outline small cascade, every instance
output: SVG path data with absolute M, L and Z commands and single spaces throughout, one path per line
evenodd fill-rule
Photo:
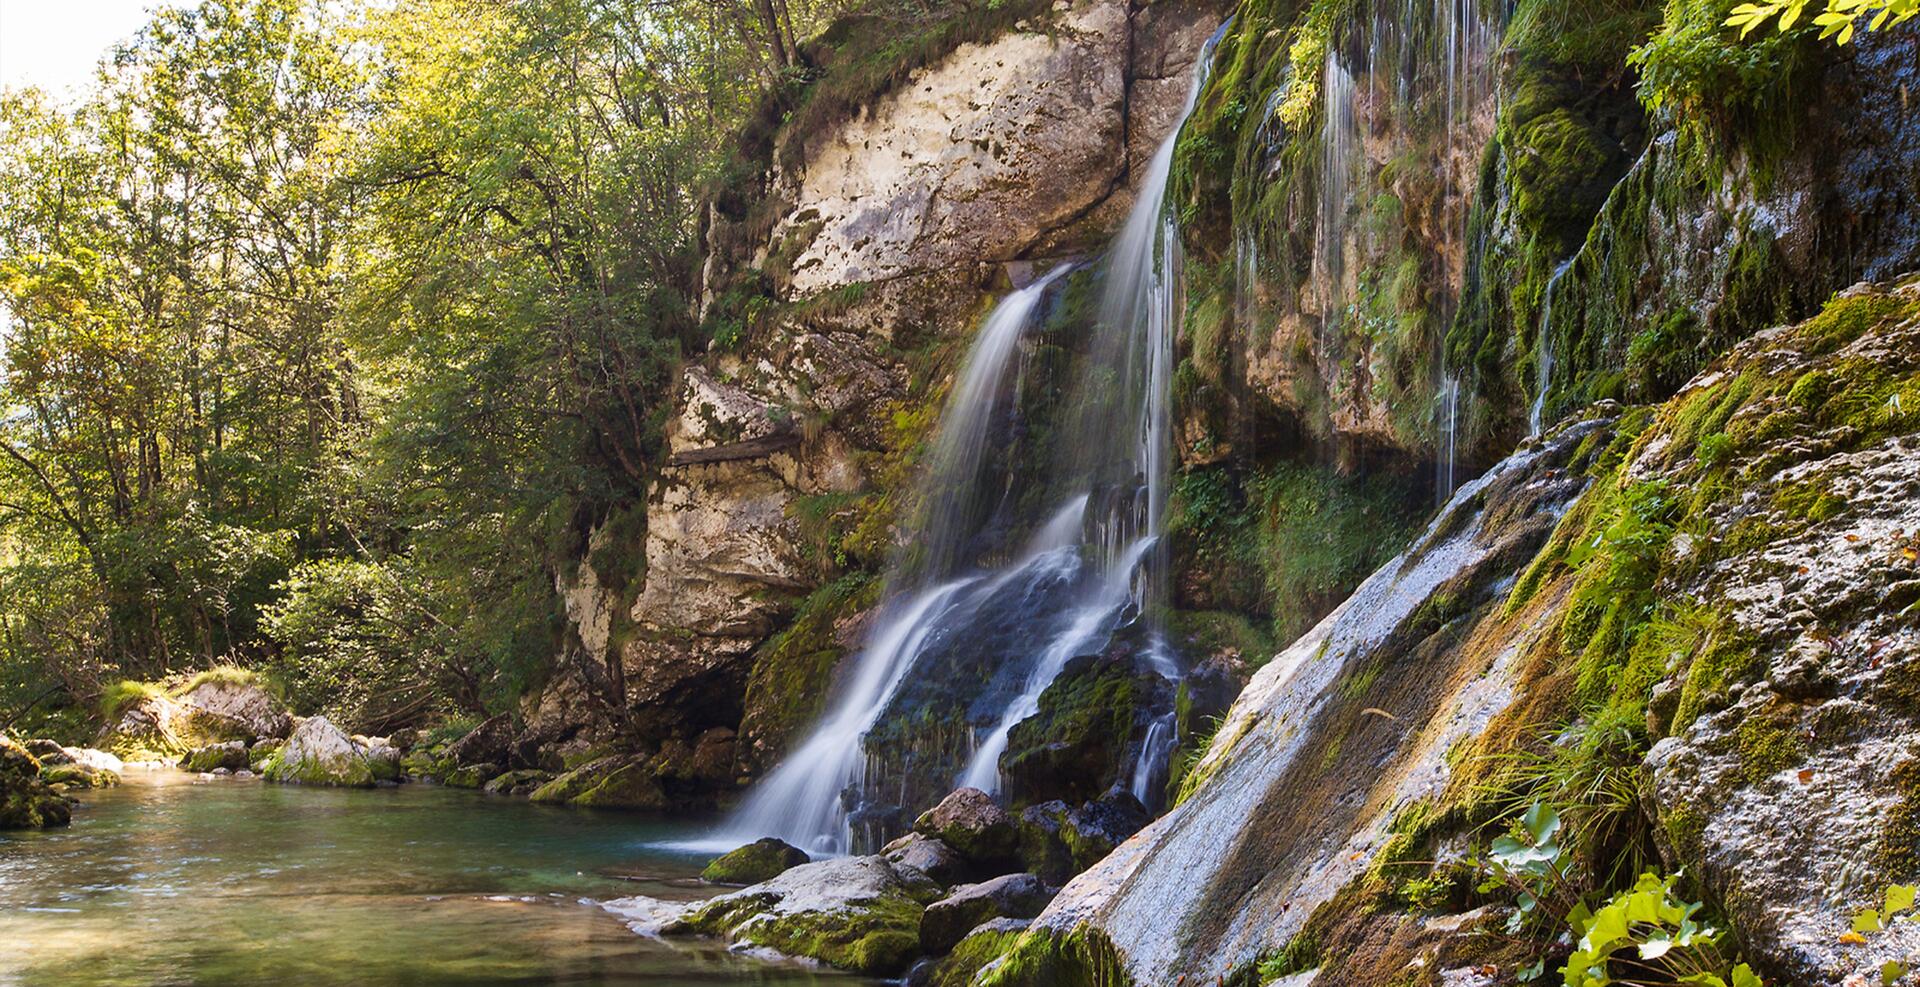
M 1438 438 L 1436 453 L 1436 488 L 1443 503 L 1452 497 L 1458 486 L 1457 470 L 1461 385 L 1459 379 L 1443 371 L 1437 411 Z
M 1555 292 L 1561 280 L 1572 267 L 1575 258 L 1569 258 L 1559 265 L 1549 279 L 1543 291 L 1542 310 L 1538 325 L 1537 342 L 1536 395 L 1530 410 L 1530 435 L 1537 436 L 1542 432 L 1545 405 L 1550 387 L 1554 361 L 1551 326 Z
M 1180 242 L 1165 199 L 1176 143 L 1170 135 L 1147 165 L 1137 203 L 1104 261 L 1097 322 L 1061 415 L 1066 436 L 1036 477 L 1015 470 L 999 440 L 1019 414 L 1027 374 L 1021 343 L 1042 320 L 1048 292 L 1067 272 L 1063 267 L 1003 300 L 984 322 L 945 409 L 922 489 L 924 507 L 890 574 L 890 592 L 865 646 L 850 662 L 820 723 L 746 798 L 719 832 L 686 848 L 720 849 L 772 835 L 818 854 L 862 851 L 888 838 L 952 781 L 992 791 L 1000 789 L 999 762 L 1014 726 L 1037 711 L 1041 694 L 1072 658 L 1108 650 L 1121 630 L 1138 626 L 1164 593 L 1164 547 L 1160 544 L 1172 449 L 1170 405 L 1173 341 L 1182 309 Z M 1146 670 L 1176 679 L 1180 668 L 1157 634 L 1144 628 Z M 1182 119 L 1192 112 L 1218 33 L 1200 56 Z M 948 736 L 956 721 L 928 714 L 961 701 L 969 737 Z M 1052 501 L 1047 514 L 1021 520 L 1023 505 Z M 956 773 L 929 777 L 955 753 L 964 759 Z M 1001 546 L 1021 529 L 1031 532 L 1014 553 Z M 914 749 L 930 736 L 938 752 Z
M 1318 302 L 1329 323 L 1337 317 L 1345 302 L 1346 239 L 1348 234 L 1351 187 L 1356 180 L 1364 178 L 1366 167 L 1356 111 L 1357 88 L 1355 80 L 1337 52 L 1330 47 L 1324 65 L 1322 85 L 1324 102 L 1317 236 L 1313 276 Z

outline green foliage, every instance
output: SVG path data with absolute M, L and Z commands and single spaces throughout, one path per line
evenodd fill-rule
M 1791 110 L 1805 94 L 1801 75 L 1810 65 L 1803 30 L 1794 29 L 1746 43 L 1725 27 L 1736 8 L 1735 0 L 1668 0 L 1664 22 L 1651 38 L 1628 57 L 1629 64 L 1640 73 L 1640 97 L 1649 109 L 1669 113 L 1693 139 L 1705 139 L 1713 133 L 1756 139 L 1763 149 L 1783 147 L 1796 116 Z
M 1867 21 L 1867 29 L 1876 31 L 1888 26 L 1897 26 L 1920 14 L 1920 0 L 1826 0 L 1825 9 L 1813 18 L 1813 23 L 1820 28 L 1822 39 L 1832 38 L 1842 45 L 1849 44 L 1863 19 Z M 1725 25 L 1739 28 L 1743 39 L 1770 21 L 1777 20 L 1779 32 L 1787 32 L 1803 15 L 1811 0 L 1762 0 L 1756 3 L 1742 3 L 1730 12 Z
M 1591 912 L 1580 906 L 1566 920 L 1578 942 L 1562 970 L 1565 987 L 1680 983 L 1711 987 L 1763 987 L 1763 981 L 1744 963 L 1730 965 L 1720 954 L 1721 932 L 1697 919 L 1703 905 L 1681 901 L 1673 894 L 1678 875 L 1662 878 L 1650 872 L 1642 874 L 1632 889 L 1618 894 Z M 1635 958 L 1622 955 L 1630 949 Z

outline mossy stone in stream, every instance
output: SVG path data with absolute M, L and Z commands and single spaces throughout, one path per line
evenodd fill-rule
M 631 756 L 615 755 L 595 760 L 562 775 L 532 792 L 529 797 L 533 801 L 615 808 L 664 809 L 670 807 L 670 802 L 646 759 Z
M 713 860 L 701 873 L 702 879 L 713 883 L 749 885 L 767 881 L 794 867 L 808 863 L 812 860 L 807 853 L 779 839 L 768 837 L 738 848 Z
M 33 828 L 67 825 L 71 818 L 71 802 L 41 779 L 40 762 L 10 738 L 0 737 L 0 829 Z
M 502 765 L 490 762 L 484 762 L 459 767 L 445 773 L 442 783 L 450 787 L 473 789 L 481 788 L 494 778 L 502 775 L 505 770 Z
M 236 740 L 197 748 L 181 757 L 178 767 L 189 772 L 210 772 L 220 768 L 239 770 L 249 767 L 250 761 L 249 753 L 244 743 Z
M 377 777 L 363 749 L 324 716 L 316 716 L 303 721 L 295 730 L 284 746 L 265 765 L 264 776 L 271 781 L 312 785 L 346 787 L 373 787 Z
M 903 972 L 919 953 L 919 927 L 923 909 L 911 886 L 883 857 L 840 858 L 794 867 L 772 880 L 714 899 L 682 918 L 683 930 L 727 938 L 794 956 L 814 959 L 838 968 L 874 976 L 892 976 Z
M 57 785 L 68 789 L 109 787 L 119 784 L 120 778 L 117 773 L 107 769 L 101 769 L 78 763 L 67 763 L 43 767 L 40 773 L 40 779 L 50 786 Z

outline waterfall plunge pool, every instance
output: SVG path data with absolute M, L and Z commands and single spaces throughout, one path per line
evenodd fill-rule
M 0 833 L 0 987 L 301 984 L 310 987 L 451 987 L 455 985 L 832 985 L 854 987 L 866 981 L 798 965 L 777 965 L 729 953 L 717 943 L 694 940 L 666 942 L 638 936 L 596 902 L 633 894 L 683 901 L 716 893 L 694 879 L 705 859 L 649 848 L 688 832 L 692 824 L 624 813 L 541 806 L 517 799 L 423 785 L 377 790 L 321 789 L 130 769 L 121 787 L 83 793 L 71 828 Z

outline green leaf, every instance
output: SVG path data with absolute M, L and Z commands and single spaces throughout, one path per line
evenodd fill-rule
M 1735 966 L 1731 972 L 1731 982 L 1729 987 L 1765 987 L 1764 981 L 1752 971 L 1748 965 L 1743 963 Z
M 1905 965 L 1897 961 L 1888 961 L 1880 967 L 1881 980 L 1883 987 L 1893 987 L 1908 971 Z
M 1880 914 L 1877 910 L 1868 909 L 1857 914 L 1852 918 L 1851 931 L 1858 933 L 1876 932 L 1882 929 Z
M 1639 945 L 1639 955 L 1642 960 L 1655 960 L 1667 954 L 1674 946 L 1673 940 L 1663 936 L 1652 936 Z
M 1911 910 L 1916 903 L 1916 894 L 1920 889 L 1912 885 L 1891 885 L 1886 889 L 1884 899 L 1884 914 L 1890 917 L 1897 914 Z

